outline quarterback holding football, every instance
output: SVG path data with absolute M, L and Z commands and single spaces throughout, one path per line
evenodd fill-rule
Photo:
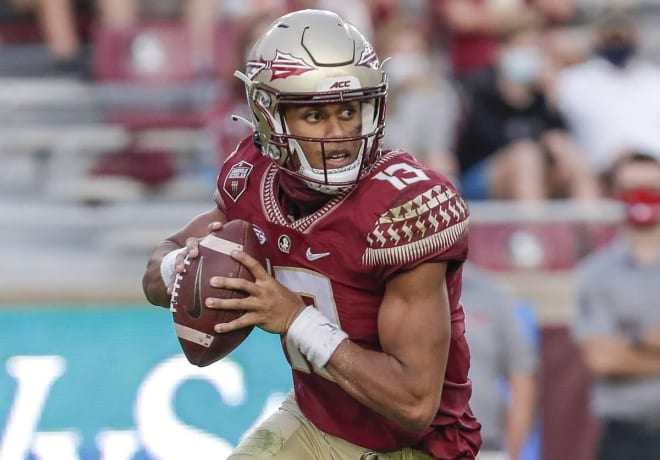
M 207 279 L 212 288 L 240 290 L 245 295 L 206 299 L 203 308 L 244 311 L 229 322 L 216 324 L 214 331 L 220 335 L 253 326 L 278 335 L 293 374 L 294 387 L 279 409 L 238 445 L 229 459 L 431 459 L 475 458 L 481 443 L 480 426 L 470 410 L 469 352 L 464 335 L 464 313 L 460 303 L 462 266 L 467 254 L 468 208 L 448 179 L 418 162 L 409 152 L 382 149 L 387 90 L 387 76 L 371 45 L 356 28 L 331 11 L 300 10 L 283 16 L 273 23 L 251 49 L 244 72 L 235 73 L 244 82 L 253 135 L 243 140 L 220 168 L 213 209 L 198 216 L 158 246 L 150 258 L 143 279 L 145 295 L 151 303 L 168 308 L 174 275 L 184 270 L 183 257 L 193 259 L 199 255 L 199 241 L 223 223 L 239 219 L 251 223 L 259 239 L 266 266 L 240 249 L 230 254 L 250 271 L 254 280 L 219 273 Z

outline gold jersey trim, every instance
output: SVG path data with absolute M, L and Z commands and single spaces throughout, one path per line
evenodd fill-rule
M 467 206 L 460 196 L 451 188 L 440 185 L 436 185 L 405 202 L 391 208 L 380 215 L 372 230 L 367 236 L 367 245 L 362 260 L 365 265 L 407 263 L 423 257 L 433 252 L 446 249 L 458 241 L 467 229 L 469 212 Z
M 368 265 L 379 265 L 406 264 L 439 250 L 449 248 L 459 240 L 467 229 L 470 218 L 468 218 L 454 225 L 422 239 L 396 247 L 375 249 L 370 247 L 365 250 L 362 259 L 363 264 Z
M 303 232 L 307 231 L 312 224 L 332 210 L 350 191 L 341 192 L 332 198 L 318 210 L 308 216 L 304 217 L 292 222 L 282 211 L 278 202 L 276 180 L 278 172 L 278 167 L 272 163 L 267 169 L 261 184 L 261 193 L 265 214 L 271 222 Z

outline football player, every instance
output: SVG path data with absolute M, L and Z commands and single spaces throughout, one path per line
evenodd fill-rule
M 244 73 L 236 72 L 245 84 L 254 135 L 242 141 L 224 163 L 218 175 L 215 205 L 158 246 L 149 260 L 143 281 L 146 297 L 155 305 L 168 306 L 173 273 L 183 270 L 182 255 L 197 256 L 198 241 L 220 222 L 241 218 L 252 223 L 271 267 L 271 274 L 243 251 L 232 254 L 255 276 L 255 282 L 215 276 L 210 285 L 247 292 L 246 299 L 207 299 L 206 307 L 247 311 L 237 319 L 215 326 L 220 334 L 253 324 L 279 336 L 293 373 L 294 388 L 279 410 L 242 441 L 230 458 L 309 459 L 411 458 L 424 459 L 475 458 L 481 442 L 479 424 L 470 410 L 469 352 L 464 335 L 464 314 L 460 302 L 462 265 L 467 255 L 468 208 L 451 183 L 401 150 L 381 150 L 387 91 L 387 77 L 371 45 L 357 29 L 329 11 L 303 10 L 278 18 L 253 47 Z

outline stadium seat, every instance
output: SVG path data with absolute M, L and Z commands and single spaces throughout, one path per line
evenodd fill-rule
M 191 80 L 195 75 L 195 68 L 191 48 L 190 36 L 185 26 L 178 22 L 145 22 L 123 29 L 115 29 L 100 25 L 95 26 L 92 38 L 93 52 L 93 70 L 95 78 L 99 81 L 129 81 L 135 83 L 171 83 Z
M 522 269 L 545 270 L 564 270 L 571 269 L 578 260 L 578 243 L 572 223 L 528 223 L 524 224 L 500 223 L 474 223 L 470 229 L 470 249 L 471 259 L 476 263 L 486 268 L 494 270 L 511 270 Z
M 200 164 L 199 157 L 192 161 L 174 161 L 174 154 L 199 154 L 200 139 L 204 136 L 204 130 L 208 122 L 208 113 L 216 96 L 216 83 L 210 80 L 201 80 L 198 75 L 189 30 L 185 24 L 179 21 L 143 21 L 131 27 L 119 30 L 100 25 L 95 28 L 92 38 L 93 73 L 95 77 L 95 83 L 102 93 L 104 120 L 124 126 L 132 133 L 132 144 L 129 149 L 118 152 L 130 159 L 130 154 L 153 150 L 154 146 L 144 142 L 148 138 L 161 137 L 170 139 L 167 145 L 158 145 L 161 158 L 178 169 L 171 179 L 178 180 L 184 171 L 196 168 Z M 102 160 L 93 171 L 103 175 L 108 173 L 117 174 L 116 170 L 109 171 L 107 165 L 114 163 L 114 153 Z M 136 175 L 131 171 L 124 171 L 129 178 Z
M 239 34 L 239 26 L 234 21 L 226 20 L 220 22 L 216 28 L 214 56 L 215 64 L 215 73 L 221 78 L 233 78 L 233 73 L 236 69 L 236 64 L 239 58 L 239 52 L 238 48 L 240 45 Z

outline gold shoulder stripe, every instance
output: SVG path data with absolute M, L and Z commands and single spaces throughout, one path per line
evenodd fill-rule
M 367 236 L 367 247 L 363 255 L 363 263 L 368 264 L 407 262 L 426 255 L 433 251 L 449 247 L 457 241 L 466 230 L 469 212 L 467 206 L 459 195 L 451 188 L 439 184 L 401 204 L 389 209 L 380 215 L 371 231 Z
M 413 242 L 399 246 L 388 248 L 375 249 L 370 247 L 366 248 L 361 261 L 366 265 L 397 264 L 405 264 L 421 258 L 433 252 L 451 247 L 455 243 L 457 242 L 467 229 L 469 218 L 468 218 L 429 236 Z

